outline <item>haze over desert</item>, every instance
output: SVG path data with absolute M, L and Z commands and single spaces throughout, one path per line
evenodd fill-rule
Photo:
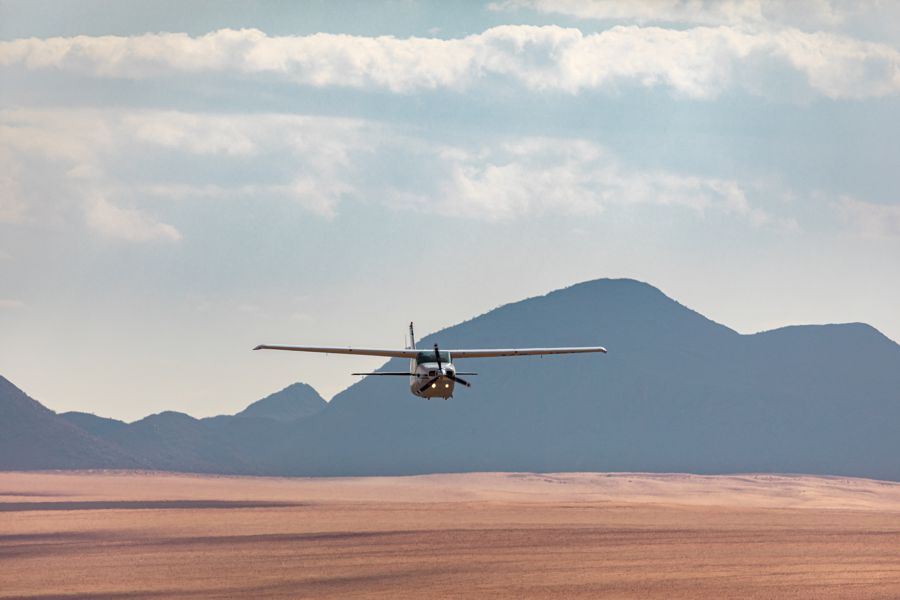
M 9 472 L 0 474 L 0 598 L 211 598 L 236 597 L 315 598 L 391 597 L 568 598 L 900 598 L 900 484 L 852 478 L 767 475 L 699 476 L 682 474 L 578 473 L 563 474 L 487 473 L 358 478 L 268 478 L 183 475 L 152 472 Z

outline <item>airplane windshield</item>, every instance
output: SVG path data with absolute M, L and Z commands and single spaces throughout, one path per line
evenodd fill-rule
M 434 350 L 418 352 L 416 358 L 416 364 L 427 363 L 436 363 L 437 360 Z M 450 353 L 445 351 L 440 351 L 440 363 L 451 363 L 451 358 Z

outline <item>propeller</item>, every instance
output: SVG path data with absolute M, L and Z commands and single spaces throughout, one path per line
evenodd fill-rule
M 467 381 L 454 375 L 455 374 L 448 374 L 447 377 L 458 383 L 462 384 L 466 387 L 471 387 L 471 384 Z
M 461 384 L 467 387 L 471 387 L 471 384 L 467 381 L 461 378 L 457 377 L 454 371 L 450 370 L 443 374 L 444 376 L 453 381 Z M 443 372 L 443 370 L 441 367 L 439 350 L 437 343 L 434 346 L 439 369 Z
M 430 387 L 440 379 L 440 376 L 438 376 L 433 378 L 427 382 L 417 390 L 421 393 L 422 392 L 423 392 Z
M 434 344 L 435 356 L 438 368 L 439 375 L 431 379 L 419 388 L 418 392 L 423 392 L 426 390 L 443 377 L 449 379 L 466 387 L 471 387 L 471 384 L 467 381 L 456 376 L 455 372 L 451 370 L 444 372 L 443 366 L 441 362 L 440 353 L 438 344 Z

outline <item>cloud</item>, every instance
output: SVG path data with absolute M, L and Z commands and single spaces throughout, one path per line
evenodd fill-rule
M 153 217 L 167 206 L 178 206 L 183 214 L 192 200 L 205 207 L 248 202 L 290 202 L 318 218 L 334 219 L 345 206 L 372 204 L 391 210 L 412 210 L 459 219 L 502 221 L 545 215 L 577 217 L 640 206 L 685 212 L 700 219 L 712 214 L 727 215 L 755 225 L 777 225 L 778 219 L 753 204 L 740 181 L 628 166 L 603 145 L 585 140 L 544 137 L 503 137 L 448 143 L 424 137 L 422 133 L 359 120 L 276 114 L 204 114 L 158 111 L 33 110 L 29 111 L 0 111 L 0 126 L 12 120 L 36 134 L 32 139 L 53 138 L 43 127 L 53 128 L 61 146 L 77 147 L 67 136 L 79 137 L 80 151 L 58 155 L 54 148 L 10 138 L 0 141 L 21 162 L 19 187 L 40 191 L 29 197 L 28 213 L 34 222 L 54 218 L 62 224 L 79 215 L 94 233 L 132 242 L 177 241 L 182 235 L 178 228 Z M 90 143 L 89 130 L 105 130 Z
M 162 240 L 176 241 L 181 239 L 181 235 L 177 229 L 170 225 L 156 221 L 138 209 L 118 207 L 101 196 L 95 196 L 87 206 L 87 221 L 91 227 L 109 237 L 130 241 L 141 242 Z
M 105 121 L 97 118 L 90 112 L 5 109 L 0 111 L 0 210 L 0 222 L 25 223 L 39 222 L 54 227 L 64 227 L 81 213 L 73 199 L 78 193 L 78 184 L 96 179 L 100 164 L 110 152 L 112 137 Z
M 6 299 L 0 298 L 0 310 L 6 310 L 21 309 L 27 307 L 26 303 L 20 300 L 12 299 Z
M 201 116 L 180 112 L 169 111 L 161 113 L 141 113 L 125 117 L 121 123 L 133 132 L 137 139 L 157 145 L 184 150 L 194 154 L 213 155 L 223 154 L 228 156 L 245 157 L 257 154 L 259 150 L 253 138 L 252 132 L 241 126 L 250 124 L 225 117 L 211 116 Z
M 337 213 L 337 207 L 342 196 L 349 194 L 355 188 L 347 183 L 335 180 L 324 182 L 314 177 L 308 177 L 295 179 L 289 186 L 289 194 L 305 208 L 321 216 L 328 218 L 334 218 Z
M 377 138 L 378 126 L 337 118 L 314 118 L 291 115 L 222 115 L 161 111 L 0 109 L 0 213 L 0 222 L 40 224 L 52 228 L 69 228 L 75 219 L 81 219 L 95 232 L 118 239 L 139 242 L 177 240 L 182 236 L 176 227 L 150 217 L 161 202 L 189 198 L 285 198 L 324 218 L 333 218 L 342 197 L 354 191 L 348 167 L 355 155 L 371 152 L 366 137 Z M 364 126 L 366 134 L 356 131 Z
M 700 215 L 715 211 L 745 218 L 757 226 L 770 220 L 768 213 L 751 206 L 744 191 L 736 181 L 697 177 L 662 171 L 647 171 L 627 167 L 603 146 L 587 141 L 537 137 L 519 139 L 470 151 L 459 148 L 442 148 L 431 158 L 439 163 L 435 189 L 419 193 L 410 190 L 396 195 L 401 205 L 448 216 L 492 220 L 502 220 L 552 214 L 579 216 L 600 214 L 610 209 L 641 205 L 678 208 Z
M 763 96 L 780 97 L 784 72 L 813 93 L 837 99 L 877 97 L 900 92 L 900 52 L 888 45 L 857 40 L 840 34 L 787 29 L 754 31 L 727 26 L 669 29 L 657 27 L 620 26 L 587 35 L 577 29 L 552 26 L 505 25 L 459 39 L 372 37 L 317 33 L 309 36 L 269 36 L 256 29 L 223 29 L 195 38 L 182 33 L 164 33 L 125 37 L 112 36 L 27 39 L 0 42 L 0 67 L 32 69 L 56 69 L 89 76 L 142 79 L 178 74 L 216 74 L 259 81 L 285 81 L 305 86 L 351 88 L 409 94 L 439 89 L 461 91 L 486 83 L 520 86 L 533 92 L 558 91 L 575 94 L 592 89 L 614 93 L 624 86 L 661 87 L 686 98 L 711 99 L 732 88 Z M 239 151 L 253 151 L 239 143 L 240 132 L 222 132 L 222 139 L 206 141 L 214 146 L 223 144 Z M 178 144 L 170 129 L 146 130 L 142 135 Z M 726 3 L 715 11 L 737 10 L 743 3 Z M 676 12 L 690 6 L 675 2 Z
M 832 27 L 844 21 L 852 8 L 839 6 L 827 0 L 633 0 L 626 2 L 615 0 L 506 0 L 489 4 L 489 9 L 496 11 L 531 9 L 541 13 L 563 15 L 580 19 L 619 21 L 638 23 L 661 23 L 707 25 L 739 25 L 793 26 L 802 29 L 811 28 Z
M 20 223 L 25 219 L 26 207 L 20 182 L 21 174 L 19 167 L 13 155 L 7 150 L 0 147 L 0 223 Z
M 289 198 L 320 217 L 335 218 L 343 199 L 380 203 L 390 208 L 407 208 L 459 218 L 494 220 L 521 218 L 552 212 L 568 215 L 599 214 L 609 206 L 635 204 L 681 207 L 698 214 L 717 209 L 762 225 L 769 217 L 762 211 L 752 208 L 739 184 L 733 181 L 680 175 L 663 171 L 649 172 L 624 167 L 605 147 L 583 140 L 531 137 L 495 141 L 478 146 L 453 146 L 423 139 L 383 126 L 355 120 L 283 115 L 187 115 L 170 112 L 149 112 L 122 118 L 131 130 L 142 130 L 160 121 L 175 131 L 182 126 L 196 142 L 176 148 L 180 152 L 206 154 L 208 145 L 204 141 L 217 129 L 245 132 L 247 145 L 268 151 L 255 157 L 261 171 L 267 168 L 274 181 L 229 186 L 213 183 L 197 185 L 155 185 L 144 189 L 163 196 Z M 375 157 L 402 168 L 386 173 L 368 162 Z M 170 139 L 183 139 L 185 131 L 176 131 L 154 141 L 168 147 Z M 273 162 L 273 156 L 289 157 L 280 166 Z M 226 146 L 218 148 L 219 155 L 229 154 Z
M 81 217 L 94 230 L 106 236 L 132 241 L 177 240 L 181 236 L 173 226 L 156 221 L 139 208 L 121 208 L 105 196 L 107 183 L 102 165 L 118 150 L 119 136 L 95 111 L 55 111 L 1 110 L 0 115 L 0 157 L 5 157 L 0 172 L 0 184 L 3 194 L 0 201 L 0 221 L 38 224 L 49 227 L 68 228 L 75 217 Z M 11 205 L 15 211 L 12 219 L 3 219 Z
M 900 239 L 900 206 L 892 205 L 876 204 L 845 196 L 837 202 L 836 207 L 841 217 L 859 234 L 865 237 L 876 238 L 893 238 Z
M 122 117 L 121 123 L 125 131 L 133 131 L 138 139 L 172 152 L 239 160 L 243 165 L 253 160 L 263 168 L 256 173 L 265 173 L 261 178 L 226 186 L 216 182 L 197 184 L 152 185 L 144 189 L 165 196 L 250 197 L 277 197 L 288 198 L 313 213 L 329 219 L 335 217 L 341 198 L 354 192 L 356 188 L 350 181 L 349 165 L 357 156 L 369 152 L 369 139 L 376 138 L 379 126 L 350 119 L 271 114 L 257 115 L 201 115 L 171 111 L 150 111 Z

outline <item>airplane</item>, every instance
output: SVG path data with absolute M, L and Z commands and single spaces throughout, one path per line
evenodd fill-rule
M 413 395 L 428 399 L 436 397 L 447 399 L 452 397 L 456 383 L 468 387 L 472 385 L 458 375 L 477 375 L 477 373 L 457 371 L 452 362 L 453 358 L 475 358 L 532 355 L 587 353 L 592 352 L 607 353 L 606 348 L 598 346 L 592 347 L 567 347 L 545 348 L 441 350 L 436 343 L 433 349 L 416 349 L 413 323 L 409 323 L 410 339 L 409 346 L 403 350 L 386 349 L 266 345 L 257 345 L 254 350 L 278 350 L 334 354 L 348 354 L 404 358 L 410 358 L 410 371 L 400 372 L 385 372 L 353 373 L 353 375 L 392 376 L 404 376 L 409 377 L 410 390 Z

